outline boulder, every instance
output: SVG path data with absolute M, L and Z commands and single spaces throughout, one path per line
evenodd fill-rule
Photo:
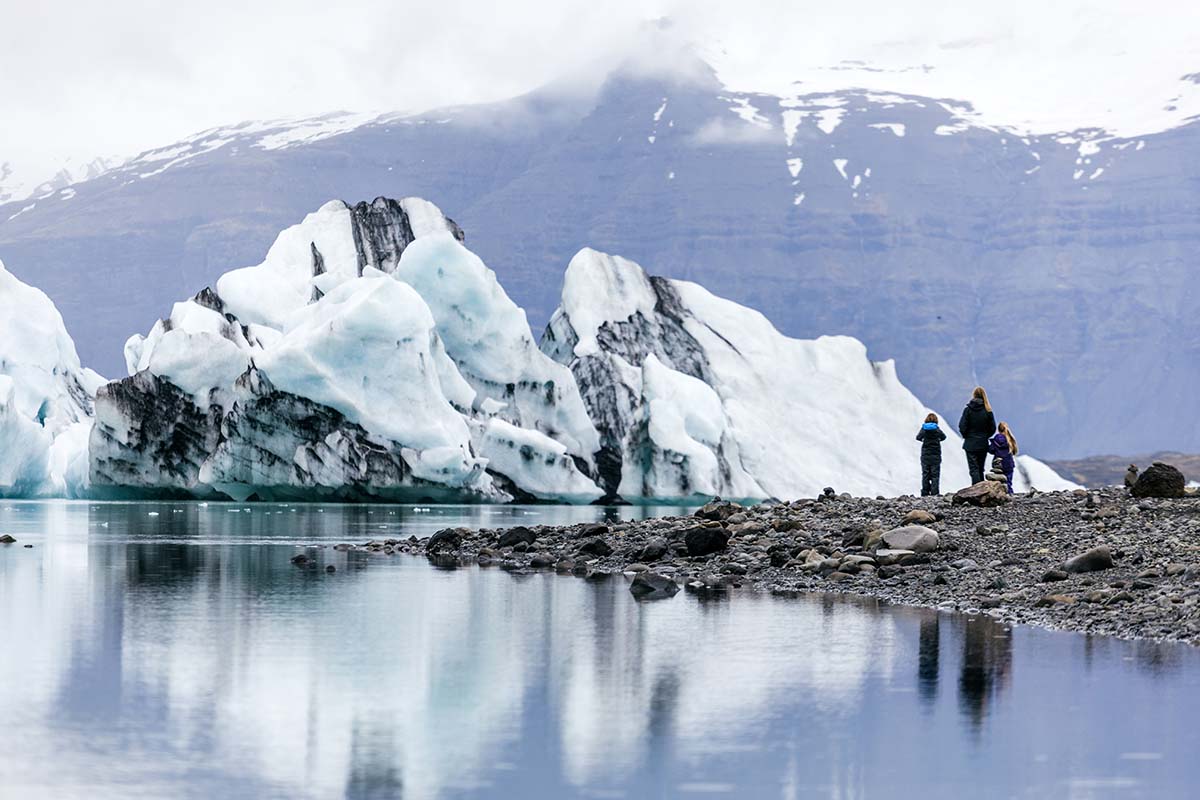
M 684 540 L 689 555 L 694 557 L 699 556 L 705 556 L 726 549 L 728 542 L 728 534 L 722 528 L 705 526 L 689 529 L 685 535 Z
M 425 553 L 434 555 L 439 554 L 456 553 L 461 546 L 463 539 L 463 529 L 447 528 L 435 532 L 425 544 Z
M 937 549 L 939 544 L 939 536 L 935 531 L 920 525 L 907 525 L 885 532 L 881 538 L 882 543 L 889 549 L 902 549 L 911 551 L 915 553 L 929 552 Z
M 645 544 L 639 554 L 639 560 L 646 562 L 650 562 L 658 560 L 662 558 L 667 554 L 669 547 L 668 543 L 664 537 L 651 537 Z
M 0 535 L 0 543 L 4 544 L 8 544 L 15 543 L 17 540 L 9 534 Z
M 1101 545 L 1077 555 L 1065 562 L 1061 569 L 1068 573 L 1075 574 L 1096 571 L 1111 568 L 1115 565 L 1109 547 Z
M 1041 578 L 1041 582 L 1054 582 L 1067 580 L 1069 576 L 1068 573 L 1060 569 L 1050 569 L 1043 574 Z
M 603 557 L 613 554 L 613 548 L 603 539 L 598 537 L 585 541 L 579 548 L 579 553 Z
M 955 493 L 952 499 L 952 505 L 971 505 L 979 507 L 994 507 L 1010 502 L 1011 497 L 1007 492 L 1006 486 L 1002 483 L 986 480 L 968 487 L 961 489 Z
M 715 498 L 703 506 L 695 512 L 695 516 L 702 519 L 717 521 L 723 521 L 731 516 L 744 510 L 740 504 L 728 501 L 723 501 L 719 498 Z
M 888 566 L 899 563 L 905 557 L 914 555 L 913 551 L 904 549 L 880 549 L 875 552 L 875 559 L 878 564 Z
M 915 524 L 918 525 L 929 525 L 934 523 L 938 520 L 935 515 L 927 510 L 919 509 L 913 509 L 906 514 L 901 523 L 907 525 Z
M 527 546 L 533 543 L 537 537 L 535 533 L 527 527 L 521 526 L 516 526 L 502 532 L 497 543 L 499 547 L 512 547 L 519 543 L 523 543 Z
M 530 566 L 534 568 L 544 568 L 549 567 L 555 564 L 555 558 L 547 553 L 537 553 L 530 559 Z
M 1159 498 L 1180 498 L 1186 496 L 1186 481 L 1183 474 L 1176 467 L 1160 462 L 1155 462 L 1139 475 L 1130 490 L 1131 494 L 1135 497 L 1142 498 L 1152 497 Z
M 679 585 L 671 578 L 654 572 L 640 572 L 635 577 L 630 586 L 631 593 L 639 600 L 663 599 L 673 597 L 679 590 Z

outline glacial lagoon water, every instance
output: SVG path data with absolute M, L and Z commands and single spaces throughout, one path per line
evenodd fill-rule
M 438 569 L 417 558 L 333 551 L 335 542 L 418 535 L 451 525 L 529 524 L 655 512 L 651 509 L 323 506 L 0 501 L 0 530 L 20 540 L 0 547 L 0 795 L 5 798 L 934 798 L 1194 798 L 1200 774 L 1200 652 L 1185 646 L 1129 642 L 1001 626 L 992 620 L 828 596 L 788 599 L 752 594 L 707 601 L 682 593 L 670 600 L 638 603 L 621 575 L 601 580 L 476 568 Z M 288 562 L 298 546 L 319 543 L 318 569 L 300 569 Z

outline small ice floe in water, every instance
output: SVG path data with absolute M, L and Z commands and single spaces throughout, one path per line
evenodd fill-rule
M 147 513 L 147 516 L 154 517 L 155 517 L 159 516 L 159 512 L 152 511 Z
M 427 507 L 419 507 L 415 506 L 411 508 L 413 513 L 429 513 L 431 509 Z
M 208 503 L 206 502 L 202 502 L 198 504 L 200 506 L 198 507 L 204 508 L 208 506 Z

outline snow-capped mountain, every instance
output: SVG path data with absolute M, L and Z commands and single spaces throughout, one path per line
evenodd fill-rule
M 91 423 L 94 395 L 104 379 L 89 369 L 82 368 L 73 343 L 55 306 L 43 292 L 18 280 L 0 264 L 0 496 L 74 495 L 87 486 L 87 438 Z
M 548 90 L 506 102 L 407 116 L 372 116 L 336 121 L 307 137 L 285 126 L 279 148 L 259 124 L 208 132 L 71 187 L 73 195 L 0 206 L 0 256 L 54 297 L 77 336 L 86 361 L 113 371 L 130 319 L 149 323 L 174 301 L 236 266 L 257 261 L 279 230 L 331 197 L 423 196 L 449 209 L 472 233 L 472 246 L 538 327 L 557 307 L 561 269 L 583 245 L 625 254 L 671 278 L 695 280 L 716 293 L 765 313 L 789 337 L 851 334 L 876 357 L 895 359 L 901 381 L 935 408 L 957 409 L 977 382 L 985 385 L 1023 442 L 1048 455 L 1200 448 L 1200 434 L 1177 399 L 1200 391 L 1200 322 L 1190 310 L 1197 300 L 1193 242 L 1200 233 L 1199 123 L 1168 115 L 1175 126 L 1137 137 L 1091 129 L 1036 135 L 1006 129 L 965 102 L 883 90 L 885 76 L 859 90 L 804 83 L 768 93 L 732 90 L 701 63 L 681 76 L 618 70 L 591 96 Z
M 920 480 L 912 435 L 927 410 L 896 378 L 893 365 L 870 363 L 862 344 L 845 336 L 807 342 L 786 338 L 759 313 L 714 296 L 695 284 L 649 277 L 633 262 L 584 249 L 569 263 L 561 304 L 538 348 L 525 317 L 480 258 L 465 247 L 462 229 L 426 200 L 379 200 L 352 206 L 334 200 L 281 233 L 261 264 L 231 271 L 125 345 L 129 377 L 99 388 L 90 451 L 92 492 L 102 496 L 165 492 L 243 498 L 450 499 L 649 500 L 692 501 L 720 494 L 741 498 L 792 497 L 816 493 L 830 481 L 851 492 L 896 494 L 912 490 Z M 1071 485 L 1030 459 L 1019 482 L 1050 490 Z M 946 486 L 968 482 L 962 459 L 947 458 Z

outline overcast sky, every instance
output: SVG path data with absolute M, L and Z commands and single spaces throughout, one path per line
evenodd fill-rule
M 375 0 L 207 0 L 201 4 L 128 0 L 85 2 L 0 0 L 0 159 L 22 167 L 72 155 L 130 155 L 209 127 L 247 120 L 346 110 L 423 110 L 434 106 L 512 96 L 563 74 L 585 72 L 616 62 L 648 20 L 669 16 L 677 34 L 697 43 L 735 87 L 783 91 L 798 78 L 815 90 L 850 83 L 969 99 L 992 121 L 1055 129 L 1093 121 L 1129 134 L 1165 125 L 1160 117 L 1181 114 L 1200 93 L 1200 84 L 1180 80 L 1184 74 L 1200 73 L 1200 3 L 1162 0 L 1084 2 L 961 2 L 850 0 L 811 2 L 628 0 L 470 2 L 451 0 L 428 3 Z M 851 73 L 826 69 L 845 59 L 862 60 L 891 72 Z

